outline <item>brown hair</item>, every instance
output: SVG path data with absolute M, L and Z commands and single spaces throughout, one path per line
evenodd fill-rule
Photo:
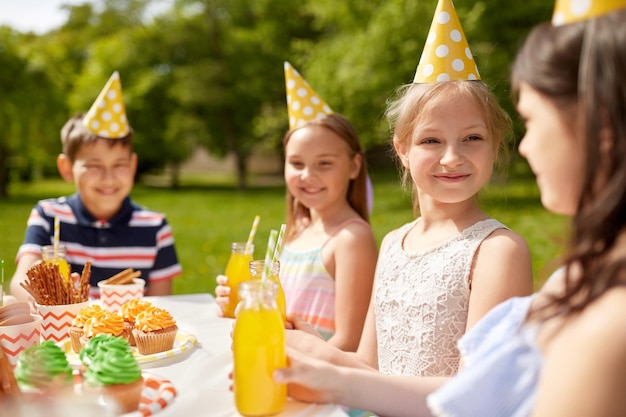
M 362 155 L 362 161 L 360 170 L 355 180 L 351 178 L 346 197 L 351 207 L 365 220 L 369 222 L 369 216 L 367 204 L 367 187 L 366 183 L 367 173 L 367 168 L 364 153 L 357 134 L 351 123 L 342 115 L 335 113 L 326 117 L 310 121 L 287 132 L 283 139 L 283 146 L 285 149 L 294 131 L 307 127 L 316 126 L 322 127 L 331 131 L 343 139 L 351 150 L 351 157 L 358 155 Z M 302 220 L 310 218 L 310 210 L 295 199 L 287 188 L 286 201 L 287 208 L 286 213 L 286 224 L 285 241 L 290 241 L 299 233 L 300 229 L 299 225 Z
M 553 298 L 558 311 L 572 312 L 579 311 L 611 287 L 624 282 L 626 259 L 610 256 L 616 241 L 623 234 L 626 223 L 626 165 L 624 158 L 626 151 L 626 84 L 623 79 L 626 72 L 626 31 L 620 30 L 626 26 L 626 11 L 618 11 L 590 20 L 558 27 L 545 24 L 538 26 L 531 32 L 517 55 L 512 74 L 513 88 L 518 91 L 521 83 L 525 83 L 562 109 L 563 117 L 570 122 L 584 149 L 584 174 L 569 247 L 564 260 L 566 268 L 566 285 L 564 295 Z M 578 272 L 575 280 L 572 272 L 574 266 Z
M 104 140 L 112 147 L 118 144 L 132 148 L 132 140 L 133 132 L 132 128 L 127 136 L 119 139 L 109 139 L 98 136 L 86 129 L 82 121 L 85 114 L 79 113 L 69 119 L 62 128 L 60 133 L 63 153 L 73 162 L 80 147 L 84 144 L 93 143 L 97 140 Z
M 500 159 L 506 160 L 508 155 L 505 143 L 507 138 L 511 131 L 511 120 L 509 116 L 502 108 L 494 95 L 485 83 L 481 81 L 449 81 L 433 83 L 404 85 L 398 89 L 396 98 L 388 102 L 386 115 L 392 130 L 392 140 L 396 143 L 410 143 L 417 124 L 421 121 L 424 111 L 441 102 L 455 100 L 461 97 L 469 97 L 479 106 L 484 116 L 497 163 Z M 415 187 L 410 177 L 410 173 L 402 164 L 398 162 L 404 187 L 414 195 L 413 203 L 415 212 L 419 210 Z

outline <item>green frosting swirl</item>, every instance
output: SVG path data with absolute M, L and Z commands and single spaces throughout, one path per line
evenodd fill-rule
M 101 352 L 121 350 L 123 352 L 130 351 L 130 346 L 124 339 L 108 334 L 98 334 L 88 340 L 80 351 L 79 358 L 82 364 L 88 367 L 96 355 Z
M 23 388 L 45 388 L 57 384 L 65 385 L 73 383 L 72 371 L 64 351 L 52 341 L 48 340 L 31 346 L 20 353 L 14 372 L 18 384 Z
M 103 341 L 96 341 L 94 344 L 98 347 L 94 348 L 95 354 L 89 357 L 90 362 L 87 370 L 84 375 L 85 381 L 92 386 L 103 386 L 121 384 L 129 384 L 135 382 L 141 378 L 141 369 L 129 346 L 128 342 L 123 339 L 111 336 L 122 343 L 111 340 Z M 87 347 L 87 343 L 81 352 Z M 85 358 L 90 354 L 86 353 Z

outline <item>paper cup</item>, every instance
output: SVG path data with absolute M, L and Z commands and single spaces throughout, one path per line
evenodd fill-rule
M 15 325 L 4 326 L 0 326 L 0 345 L 4 351 L 11 365 L 15 366 L 20 353 L 27 348 L 35 344 L 39 343 L 41 331 L 42 317 L 36 314 L 31 314 L 32 321 L 27 323 Z
M 100 297 L 102 308 L 114 312 L 119 311 L 122 305 L 132 299 L 136 299 L 143 298 L 145 283 L 144 279 L 135 278 L 132 284 L 111 285 L 100 282 L 98 286 L 100 290 Z
M 36 304 L 39 314 L 43 317 L 41 328 L 41 341 L 52 340 L 56 342 L 61 342 L 69 338 L 69 329 L 74 318 L 80 310 L 88 306 L 90 301 L 80 303 L 61 305 L 55 305 L 51 306 Z

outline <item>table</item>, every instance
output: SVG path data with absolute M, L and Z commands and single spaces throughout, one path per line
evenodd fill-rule
M 188 295 L 160 296 L 145 297 L 146 300 L 169 311 L 175 319 L 180 330 L 195 335 L 199 341 L 194 348 L 172 357 L 160 360 L 152 366 L 148 363 L 143 365 L 144 371 L 169 379 L 177 389 L 177 397 L 173 403 L 157 413 L 154 417 L 193 417 L 197 416 L 224 417 L 239 416 L 235 408 L 233 394 L 229 389 L 230 381 L 227 374 L 232 370 L 231 332 L 234 320 L 217 316 L 219 309 L 211 294 L 190 294 Z M 279 417 L 344 417 L 348 415 L 338 406 L 330 404 L 322 405 L 304 403 L 289 399 L 285 408 Z

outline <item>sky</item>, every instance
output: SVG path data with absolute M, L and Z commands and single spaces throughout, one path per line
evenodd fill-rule
M 88 3 L 100 4 L 99 0 L 0 0 L 0 25 L 8 25 L 21 32 L 27 32 L 32 31 L 38 34 L 42 34 L 59 27 L 66 22 L 69 12 L 61 8 L 62 5 L 72 5 Z M 161 13 L 169 8 L 173 0 L 161 0 L 157 1 L 153 1 L 152 5 L 148 10 L 148 16 Z
M 39 34 L 44 33 L 54 28 L 61 26 L 68 18 L 68 11 L 60 9 L 62 4 L 81 4 L 94 1 L 90 0 L 0 0 L 0 25 L 8 25 L 21 32 L 33 31 Z

